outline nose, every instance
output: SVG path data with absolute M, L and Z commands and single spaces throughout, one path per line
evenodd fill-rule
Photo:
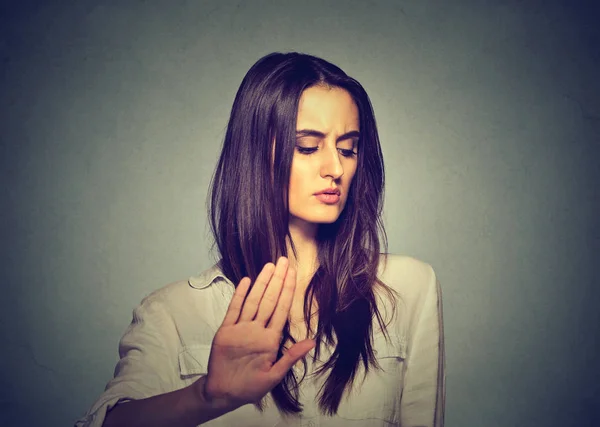
M 339 179 L 343 175 L 344 171 L 340 159 L 340 154 L 335 146 L 332 148 L 323 150 L 323 155 L 321 167 L 321 176 L 324 177 L 331 176 L 335 180 Z

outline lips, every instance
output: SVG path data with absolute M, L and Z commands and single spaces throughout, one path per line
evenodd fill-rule
M 334 193 L 322 193 L 315 195 L 315 196 L 319 201 L 328 205 L 334 205 L 338 203 L 339 203 L 340 199 L 341 199 L 339 195 Z
M 315 195 L 324 194 L 328 194 L 337 195 L 339 196 L 341 192 L 340 191 L 338 188 L 328 188 L 330 189 L 325 189 L 315 193 Z

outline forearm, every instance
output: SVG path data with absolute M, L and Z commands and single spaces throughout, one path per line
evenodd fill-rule
M 188 427 L 193 427 L 218 417 L 234 409 L 222 402 L 208 402 L 202 392 L 206 377 L 202 377 L 195 383 L 182 389 L 144 399 L 134 400 L 119 404 L 107 413 L 103 427 L 136 427 L 140 426 L 149 427 L 175 426 Z

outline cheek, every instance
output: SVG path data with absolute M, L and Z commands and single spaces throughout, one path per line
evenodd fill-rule
M 303 177 L 302 168 L 296 163 L 298 162 L 293 161 L 291 167 L 290 171 L 289 186 L 289 199 L 293 200 L 299 196 L 302 192 L 304 185 L 304 181 Z
M 346 169 L 345 170 L 345 174 L 347 181 L 347 186 L 349 187 L 354 178 L 355 178 L 357 169 L 357 162 L 355 161 L 356 162 L 352 162 L 352 164 L 348 165 Z
M 302 159 L 298 159 L 294 157 L 291 165 L 290 174 L 290 192 L 292 189 L 299 190 L 305 189 L 309 186 L 309 182 L 311 177 L 311 169 L 310 164 Z

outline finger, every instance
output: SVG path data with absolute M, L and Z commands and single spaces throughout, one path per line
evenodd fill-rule
M 296 285 L 296 270 L 291 267 L 288 269 L 281 293 L 273 314 L 267 328 L 276 330 L 277 331 L 282 331 L 288 318 L 290 309 L 292 304 Z
M 250 321 L 254 318 L 258 304 L 266 286 L 274 270 L 275 266 L 271 263 L 266 263 L 253 284 L 251 284 L 251 288 L 243 304 L 242 310 L 238 320 L 238 322 L 245 321 Z
M 256 315 L 261 299 L 268 284 L 281 262 L 281 257 L 277 262 L 277 266 L 274 266 L 273 263 L 266 263 L 256 279 L 245 301 L 239 320 L 240 322 L 245 321 L 252 321 Z
M 272 367 L 270 373 L 273 377 L 274 380 L 280 381 L 292 367 L 310 351 L 316 346 L 316 342 L 312 339 L 306 339 L 295 344 L 288 350 L 283 355 Z
M 223 326 L 227 326 L 235 324 L 240 314 L 247 293 L 251 282 L 250 278 L 244 277 L 239 283 L 235 290 L 234 294 L 230 303 L 224 319 L 222 323 Z
M 277 305 L 284 283 L 285 279 L 290 272 L 289 263 L 285 262 L 286 266 L 280 266 L 279 263 L 273 276 L 268 284 L 265 292 L 260 302 L 257 315 L 255 320 L 260 321 L 264 327 L 267 323 L 273 314 L 273 313 Z

